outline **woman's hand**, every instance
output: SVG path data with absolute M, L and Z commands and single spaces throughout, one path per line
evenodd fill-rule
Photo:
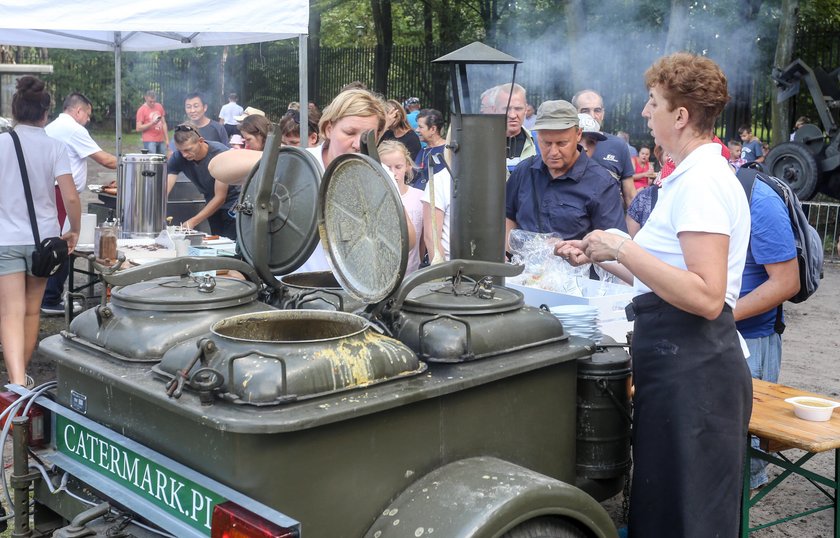
M 67 242 L 68 248 L 68 254 L 72 253 L 75 249 L 78 241 L 79 236 L 79 232 L 69 231 L 67 233 L 63 234 L 60 238 Z
M 555 244 L 554 250 L 554 254 L 564 259 L 571 265 L 577 267 L 591 262 L 584 252 L 581 240 L 571 240 L 567 241 L 560 241 Z
M 582 241 L 581 248 L 589 259 L 595 262 L 614 261 L 618 261 L 620 250 L 624 243 L 629 238 L 599 230 L 587 234 Z

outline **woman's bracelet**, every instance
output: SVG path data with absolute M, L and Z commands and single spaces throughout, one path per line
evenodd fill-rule
M 616 251 L 615 260 L 619 263 L 621 263 L 620 258 L 619 260 L 620 254 L 620 252 L 623 245 L 627 240 L 628 238 L 624 237 L 617 247 Z

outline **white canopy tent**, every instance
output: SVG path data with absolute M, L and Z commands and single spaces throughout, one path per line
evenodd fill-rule
M 113 51 L 115 59 L 115 80 L 117 153 L 120 153 L 122 128 L 121 83 L 121 52 L 126 51 L 151 51 L 250 43 L 295 38 L 299 38 L 300 103 L 308 103 L 307 74 L 307 44 L 309 0 L 256 0 L 240 1 L 218 0 L 112 0 L 105 2 L 98 0 L 0 0 L 0 44 L 11 45 L 105 51 Z M 307 125 L 307 106 L 301 106 L 301 126 Z

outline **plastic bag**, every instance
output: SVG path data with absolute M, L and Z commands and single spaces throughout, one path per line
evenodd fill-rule
M 509 241 L 510 248 L 513 255 L 512 262 L 518 264 L 523 264 L 525 268 L 522 275 L 512 282 L 523 285 L 537 287 L 548 290 L 577 295 L 582 294 L 578 282 L 580 277 L 588 278 L 590 271 L 591 264 L 574 267 L 565 260 L 554 254 L 554 246 L 563 239 L 557 233 L 543 233 L 531 232 L 519 229 L 511 230 Z

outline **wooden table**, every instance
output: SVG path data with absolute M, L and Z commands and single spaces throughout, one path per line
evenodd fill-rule
M 755 449 L 748 445 L 744 475 L 744 488 L 742 510 L 741 537 L 745 538 L 752 532 L 831 508 L 834 512 L 834 537 L 840 538 L 840 505 L 837 501 L 837 493 L 840 488 L 840 413 L 833 413 L 831 420 L 826 422 L 816 422 L 800 419 L 794 415 L 792 404 L 786 403 L 784 399 L 796 396 L 824 396 L 781 385 L 753 379 L 753 407 L 748 431 L 760 439 L 762 447 L 767 453 Z M 792 474 L 803 476 L 825 495 L 831 503 L 751 528 L 749 522 L 749 509 L 761 500 Z M 750 499 L 750 458 L 759 458 L 785 469 L 780 475 L 771 481 Z M 834 476 L 829 478 L 801 467 L 815 455 L 830 450 L 835 450 Z M 782 451 L 794 448 L 804 450 L 806 454 L 794 461 L 786 457 Z

